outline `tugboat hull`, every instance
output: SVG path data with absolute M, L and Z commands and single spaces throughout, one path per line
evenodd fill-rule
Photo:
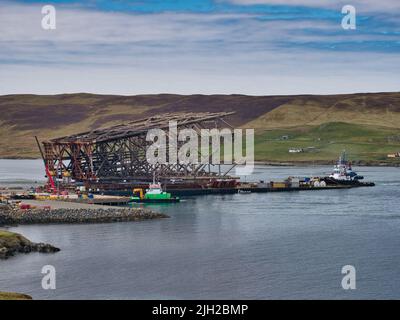
M 153 198 L 155 199 L 132 199 L 128 202 L 133 203 L 175 203 L 180 201 L 180 199 L 178 198 L 169 198 L 161 199 L 163 198 L 157 199 Z
M 343 180 L 335 179 L 331 177 L 327 177 L 323 180 L 328 184 L 326 185 L 337 185 L 356 186 L 375 186 L 375 183 L 371 182 L 362 182 L 358 180 Z

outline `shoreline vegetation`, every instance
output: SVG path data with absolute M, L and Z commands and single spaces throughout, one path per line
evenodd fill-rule
M 49 244 L 43 243 L 36 243 L 32 242 L 20 234 L 4 230 L 0 230 L 0 259 L 7 259 L 13 256 L 18 253 L 28 253 L 32 252 L 49 253 L 54 253 L 60 251 L 60 249 Z
M 32 298 L 30 295 L 18 293 L 10 292 L 0 292 L 0 300 L 32 300 Z

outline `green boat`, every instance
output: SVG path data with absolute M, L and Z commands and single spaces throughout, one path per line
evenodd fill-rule
M 148 190 L 147 188 L 145 194 L 142 188 L 138 188 L 133 190 L 133 195 L 130 199 L 130 202 L 143 203 L 161 203 L 178 202 L 180 201 L 179 197 L 173 197 L 170 193 L 163 191 L 160 183 L 154 183 L 150 184 Z

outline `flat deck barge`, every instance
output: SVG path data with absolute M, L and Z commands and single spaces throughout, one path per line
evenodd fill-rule
M 273 187 L 266 187 L 238 185 L 234 187 L 220 188 L 167 188 L 165 189 L 174 196 L 186 196 L 209 195 L 225 194 L 248 193 L 257 193 L 280 192 L 291 192 L 306 191 L 329 190 L 348 189 L 362 187 L 371 187 L 375 185 L 374 183 L 362 183 L 355 185 L 339 185 L 315 186 L 307 186 L 291 187 L 291 186 L 275 188 Z M 132 195 L 132 190 L 117 190 L 104 190 L 100 193 L 106 195 L 128 197 Z

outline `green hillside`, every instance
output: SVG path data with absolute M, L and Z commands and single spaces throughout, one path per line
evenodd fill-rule
M 299 161 L 327 161 L 335 159 L 342 149 L 346 149 L 354 160 L 396 163 L 396 160 L 387 160 L 387 153 L 400 152 L 400 93 L 368 93 L 318 96 L 312 95 L 281 96 L 209 95 L 177 95 L 169 94 L 126 96 L 100 95 L 80 93 L 47 96 L 29 95 L 12 95 L 0 96 L 0 158 L 31 158 L 40 157 L 34 139 L 35 134 L 42 140 L 117 124 L 122 122 L 168 112 L 205 112 L 235 111 L 234 115 L 227 119 L 232 124 L 237 127 L 256 128 L 256 159 L 262 161 L 294 162 Z M 292 154 L 287 151 L 291 148 L 302 148 L 308 151 Z M 287 140 L 281 136 L 288 136 Z
M 356 162 L 367 163 L 391 163 L 400 163 L 400 161 L 387 159 L 387 154 L 400 150 L 400 129 L 335 122 L 331 122 L 317 126 L 310 126 L 298 128 L 266 130 L 257 133 L 255 149 L 257 160 L 264 161 L 289 162 L 307 162 L 311 161 L 320 162 L 329 162 L 337 158 L 342 151 L 346 150 L 352 160 Z M 289 153 L 289 149 L 303 149 L 303 152 L 295 153 Z

